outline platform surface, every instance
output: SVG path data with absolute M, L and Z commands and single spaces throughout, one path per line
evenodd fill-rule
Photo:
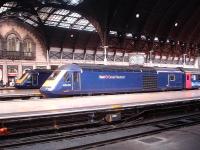
M 125 94 L 115 95 L 108 95 L 94 96 L 74 97 L 62 98 L 42 99 L 38 99 L 23 101 L 0 101 L 0 119 L 7 118 L 20 117 L 33 116 L 65 113 L 80 112 L 93 110 L 110 109 L 121 108 L 126 107 L 141 106 L 157 104 L 162 104 L 176 102 L 185 101 L 189 101 L 193 100 L 200 99 L 200 90 L 189 90 L 187 91 L 172 91 L 164 92 L 142 93 Z
M 26 96 L 40 96 L 41 94 L 38 89 L 1 89 L 0 92 L 0 99 L 3 98 L 12 98 L 13 96 L 13 98 L 17 97 L 15 98 Z
M 199 150 L 200 148 L 200 125 L 194 125 L 196 126 L 186 127 L 182 128 L 164 132 L 150 136 L 129 140 L 124 141 L 113 144 L 103 146 L 95 148 L 89 149 L 90 150 Z

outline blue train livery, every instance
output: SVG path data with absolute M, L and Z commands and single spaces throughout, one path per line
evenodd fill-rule
M 16 88 L 21 89 L 39 89 L 47 79 L 52 73 L 53 71 L 46 69 L 35 69 L 33 70 L 29 70 L 24 73 L 20 78 L 16 80 L 15 85 Z
M 124 67 L 114 66 L 107 66 L 101 65 L 97 66 L 91 65 L 84 65 L 70 64 L 62 66 L 51 74 L 51 75 L 46 81 L 40 89 L 42 94 L 47 97 L 61 97 L 71 95 L 97 94 L 106 93 L 110 94 L 121 93 L 137 92 L 148 91 L 153 91 L 174 90 L 189 89 L 189 82 L 185 84 L 186 78 L 186 73 L 179 68 L 165 68 L 149 67 L 131 66 L 127 67 L 123 66 Z M 190 78 L 190 84 L 192 84 L 193 80 L 194 79 Z M 200 85 L 194 87 L 198 89 Z M 190 89 L 194 88 L 191 85 L 190 88 Z

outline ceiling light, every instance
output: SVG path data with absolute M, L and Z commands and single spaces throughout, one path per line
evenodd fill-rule
M 160 40 L 158 39 L 160 38 L 156 37 L 155 36 L 154 41 L 158 42 Z
M 176 28 L 178 25 L 177 21 L 174 25 Z
M 140 18 L 140 14 L 138 12 L 136 15 L 136 18 Z
M 168 39 L 165 41 L 168 43 L 170 43 L 170 40 Z

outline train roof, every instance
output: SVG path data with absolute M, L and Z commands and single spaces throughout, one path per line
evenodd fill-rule
M 148 67 L 133 65 L 135 66 L 123 66 L 105 65 L 100 65 L 86 64 L 88 65 L 82 64 L 66 64 L 68 65 L 64 65 L 57 69 L 60 70 L 76 71 L 81 72 L 83 70 L 90 70 L 109 71 L 122 71 L 139 72 L 177 72 L 175 73 L 189 72 L 193 73 L 200 74 L 200 70 L 199 69 L 181 68 L 175 68 L 157 67 Z
M 178 68 L 168 68 L 162 67 L 164 68 L 157 67 L 153 67 L 155 68 L 157 72 L 183 72 Z
M 105 70 L 112 71 L 122 71 L 139 72 L 183 72 L 178 68 L 163 68 L 155 67 L 151 67 L 135 66 L 137 65 L 133 66 L 118 66 L 104 65 L 100 65 L 86 64 L 88 65 L 82 64 L 69 64 L 61 66 L 58 70 L 64 70 L 73 71 L 77 71 L 81 72 L 83 70 L 92 70 L 107 71 Z
M 184 72 L 188 72 L 193 73 L 200 74 L 200 69 L 192 68 L 180 68 L 180 70 L 182 70 Z
M 154 68 L 150 67 L 133 66 L 119 66 L 103 65 L 98 65 L 86 64 L 88 65 L 82 64 L 67 64 L 69 65 L 64 65 L 57 69 L 60 70 L 64 70 L 75 71 L 90 70 L 94 70 L 105 71 L 105 70 L 112 71 L 123 71 L 138 72 L 147 71 L 151 71 L 155 72 L 156 70 Z
M 36 73 L 52 73 L 53 71 L 49 69 L 34 69 L 32 70 L 28 70 L 25 72 Z
M 76 71 L 81 72 L 82 70 L 80 66 L 76 64 L 66 64 L 68 65 L 64 65 L 58 68 L 57 70 L 61 70 L 72 71 Z

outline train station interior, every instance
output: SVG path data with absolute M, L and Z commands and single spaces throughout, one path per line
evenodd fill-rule
M 0 0 L 0 140 L 0 149 L 19 150 L 50 150 L 73 149 L 108 150 L 118 149 L 131 150 L 198 150 L 200 137 L 200 30 L 200 0 L 194 0 L 188 1 L 184 0 Z

